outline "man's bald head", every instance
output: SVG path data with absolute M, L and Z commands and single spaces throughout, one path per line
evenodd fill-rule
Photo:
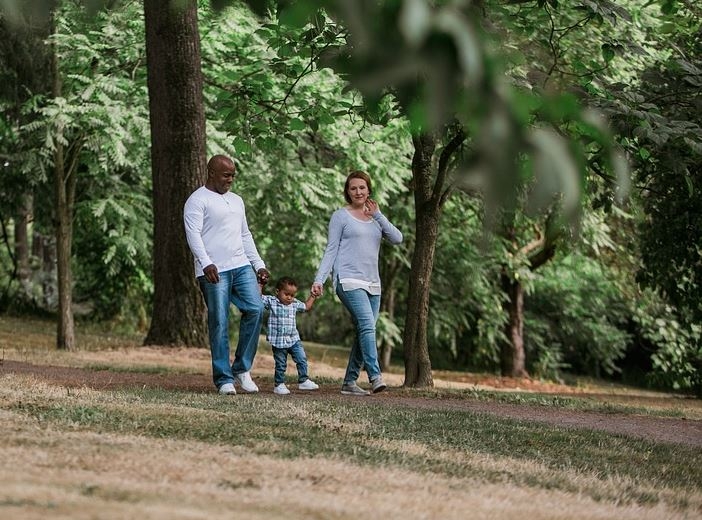
M 220 171 L 235 171 L 235 165 L 231 158 L 224 155 L 215 155 L 210 158 L 207 167 L 209 174 Z

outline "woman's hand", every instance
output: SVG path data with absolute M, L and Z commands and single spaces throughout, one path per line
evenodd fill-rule
M 310 292 L 315 298 L 320 297 L 323 293 L 323 285 L 318 283 L 313 283 Z
M 365 203 L 364 206 L 364 211 L 363 211 L 365 216 L 371 216 L 375 214 L 379 209 L 377 202 L 372 199 L 368 198 Z

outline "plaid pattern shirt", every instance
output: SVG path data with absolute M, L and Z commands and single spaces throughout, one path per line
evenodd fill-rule
M 262 299 L 265 309 L 270 310 L 267 325 L 267 339 L 274 348 L 289 348 L 297 342 L 301 340 L 296 325 L 296 314 L 299 312 L 306 312 L 306 307 L 304 303 L 295 298 L 291 304 L 285 305 L 280 302 L 277 297 L 270 295 L 262 295 Z

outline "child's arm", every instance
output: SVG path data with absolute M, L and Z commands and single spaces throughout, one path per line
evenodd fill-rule
M 307 313 L 311 310 L 313 305 L 316 298 L 317 297 L 312 294 L 310 294 L 305 302 L 304 302 Z

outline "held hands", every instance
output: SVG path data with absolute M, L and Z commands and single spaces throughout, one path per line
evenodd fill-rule
M 268 270 L 264 268 L 260 268 L 257 272 L 257 280 L 262 289 L 267 283 L 269 282 L 270 274 Z
M 323 292 L 323 288 L 322 284 L 317 283 L 313 283 L 310 291 L 311 295 L 315 298 L 322 296 Z

